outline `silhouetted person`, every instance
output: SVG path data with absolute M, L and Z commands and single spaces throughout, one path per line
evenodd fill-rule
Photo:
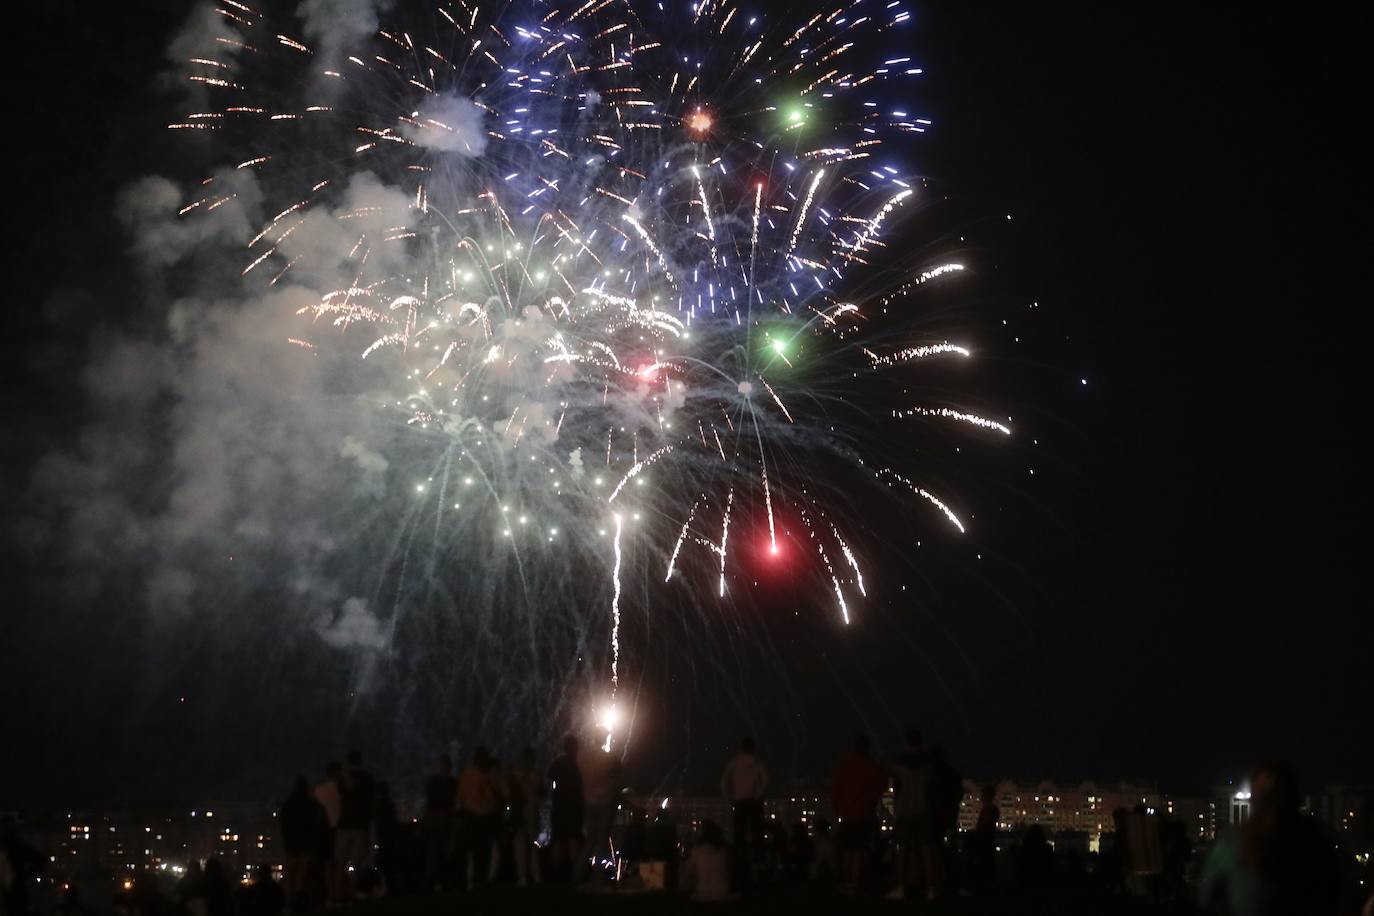
M 189 916 L 208 916 L 208 907 L 205 897 L 204 874 L 200 862 L 193 858 L 187 865 L 184 873 L 175 886 L 176 900 Z
M 379 869 L 375 866 L 370 865 L 357 870 L 355 874 L 354 891 L 355 899 L 374 898 L 384 896 L 386 891 L 385 882 Z
M 47 863 L 45 857 L 18 835 L 17 823 L 13 817 L 8 815 L 0 819 L 0 901 L 4 904 L 5 912 L 23 916 L 29 912 L 29 892 Z
M 342 799 L 343 765 L 336 761 L 331 761 L 326 766 L 324 779 L 314 787 L 313 792 L 315 798 L 325 810 L 329 831 L 324 859 L 327 893 L 330 898 L 337 900 L 341 894 L 341 868 L 336 860 L 335 852 Z
M 622 861 L 633 869 L 637 864 L 649 860 L 649 836 L 648 813 L 643 807 L 631 804 L 626 807 L 626 818 L 621 839 L 617 851 Z
M 1018 851 L 1016 863 L 1018 883 L 1023 890 L 1034 891 L 1043 891 L 1049 889 L 1053 882 L 1054 866 L 1054 854 L 1043 828 L 1039 825 L 1034 825 L 1026 832 Z
M 752 869 L 762 847 L 764 826 L 764 795 L 768 786 L 768 771 L 757 753 L 753 739 L 746 737 L 740 743 L 738 751 L 727 763 L 721 778 L 721 793 L 732 806 L 733 822 L 733 836 L 739 876 L 742 886 L 749 886 L 752 882 Z
M 403 893 L 406 889 L 405 882 L 405 835 L 398 818 L 397 808 L 388 782 L 379 781 L 375 784 L 373 814 L 373 826 L 377 848 L 377 859 L 376 866 L 381 874 L 387 894 Z
M 896 845 L 895 856 L 896 885 L 886 899 L 900 900 L 905 898 L 908 888 L 915 886 L 924 871 L 921 856 L 924 835 L 929 829 L 930 812 L 927 797 L 927 775 L 928 761 L 920 732 L 912 727 L 905 732 L 905 749 L 893 761 L 890 769 L 894 790 L 893 812 L 895 817 L 894 841 Z
M 701 824 L 700 833 L 683 867 L 681 878 L 681 887 L 692 900 L 700 902 L 719 902 L 731 899 L 729 879 L 729 853 L 723 832 L 719 826 L 709 819 Z
M 811 868 L 815 858 L 815 847 L 805 824 L 801 822 L 793 824 L 787 835 L 783 853 L 783 870 L 784 878 L 787 883 L 804 883 L 811 874 Z
M 314 796 L 321 805 L 325 811 L 330 830 L 337 829 L 342 799 L 342 791 L 341 784 L 343 768 L 341 763 L 332 760 L 326 765 L 325 776 L 313 789 Z
M 74 858 L 67 863 L 67 876 L 68 890 L 78 892 L 80 909 L 87 916 L 115 916 L 115 896 L 111 893 L 115 880 L 112 871 L 101 865 L 96 850 L 89 848 L 78 850 Z M 185 911 L 178 908 L 179 916 L 185 916 Z
M 831 787 L 833 812 L 839 821 L 839 846 L 842 889 L 850 893 L 858 892 L 864 873 L 866 860 L 877 831 L 877 806 L 888 785 L 887 773 L 871 758 L 868 737 L 856 736 L 852 750 L 843 756 L 834 770 Z
M 1164 818 L 1162 832 L 1164 865 L 1163 890 L 1168 900 L 1180 901 L 1186 898 L 1186 870 L 1193 853 L 1193 846 L 1188 834 L 1188 825 L 1178 818 Z
M 544 784 L 537 767 L 534 749 L 528 746 L 522 750 L 516 766 L 508 775 L 510 802 L 514 829 L 513 844 L 517 882 L 520 886 L 540 880 L 540 864 L 536 844 L 541 831 L 540 817 Z
M 1363 904 L 1359 910 L 1361 916 L 1374 916 L 1374 798 L 1370 798 L 1363 805 L 1355 826 L 1353 843 L 1366 854 L 1362 869 L 1354 876 L 1357 890 L 1353 890 L 1357 900 L 1363 897 Z
M 963 795 L 962 779 L 959 773 L 948 761 L 943 747 L 936 745 L 930 748 L 927 772 L 927 794 L 930 823 L 929 842 L 925 859 L 929 889 L 928 896 L 934 898 L 951 890 L 953 876 L 957 875 L 957 835 L 959 810 Z
M 1129 812 L 1123 807 L 1117 807 L 1112 812 L 1113 832 L 1100 839 L 1100 851 L 1095 875 L 1099 876 L 1105 893 L 1113 894 L 1126 893 L 1129 874 L 1128 824 Z
M 80 901 L 83 908 L 92 916 L 112 916 L 114 900 L 111 891 L 115 876 L 100 860 L 100 856 L 93 843 L 82 843 L 76 852 L 74 860 L 67 863 L 69 885 L 80 891 Z M 198 876 L 200 865 L 192 860 Z M 192 916 L 205 916 L 203 912 Z
M 130 916 L 175 916 L 176 908 L 172 901 L 163 894 L 158 884 L 158 875 L 149 871 L 139 871 L 132 876 L 132 888 L 127 898 Z M 221 912 L 226 913 L 230 910 L 228 889 L 224 893 L 224 903 Z
M 464 853 L 460 863 L 461 874 L 466 875 L 466 886 L 485 885 L 489 880 L 492 846 L 498 833 L 500 809 L 500 796 L 492 775 L 492 758 L 485 747 L 479 747 L 475 750 L 472 762 L 460 776 L 457 794 Z
M 582 855 L 578 862 L 579 869 L 578 880 L 586 880 L 589 876 L 589 859 L 605 853 L 609 856 L 611 829 L 617 808 L 622 770 L 619 759 L 593 743 L 579 749 L 578 760 L 585 806 L 584 831 L 585 844 Z
M 371 834 L 375 797 L 375 779 L 364 764 L 361 752 L 355 749 L 348 752 L 340 781 L 340 813 L 335 838 L 334 861 L 337 877 L 336 892 L 340 900 L 350 898 L 356 893 L 356 880 L 361 870 L 369 866 L 371 861 Z
M 492 840 L 489 858 L 488 881 L 493 883 L 497 881 L 503 866 L 508 860 L 507 851 L 513 832 L 509 819 L 510 789 L 508 775 L 500 759 L 494 755 L 489 755 L 489 778 L 497 796 L 497 811 L 492 823 Z
M 816 820 L 812 842 L 814 853 L 810 873 L 811 880 L 832 880 L 839 872 L 839 852 L 834 837 L 831 822 L 823 817 Z
M 420 825 L 420 833 L 424 859 L 424 886 L 429 891 L 450 886 L 455 832 L 454 816 L 457 794 L 457 780 L 453 774 L 451 759 L 446 754 L 438 759 L 435 770 L 427 779 L 425 785 L 425 809 Z
M 565 867 L 571 868 L 581 858 L 585 812 L 582 776 L 578 761 L 578 739 L 569 734 L 563 741 L 563 753 L 552 762 L 548 775 L 551 803 L 551 835 L 553 866 L 558 871 Z
M 218 857 L 211 857 L 205 862 L 201 882 L 202 894 L 208 916 L 228 916 L 232 911 L 232 887 L 222 862 Z
M 1128 865 L 1126 876 L 1126 886 L 1133 895 L 1157 899 L 1164 869 L 1163 837 L 1160 817 L 1148 809 L 1143 802 L 1138 802 L 1126 819 L 1126 861 Z
M 284 857 L 285 894 L 287 902 L 294 912 L 305 912 L 314 903 L 322 902 L 315 892 L 322 884 L 322 851 L 328 841 L 329 830 L 326 811 L 310 791 L 305 775 L 299 775 L 296 780 L 291 792 L 282 805 L 278 819 Z
M 54 912 L 57 916 L 93 916 L 94 910 L 85 903 L 81 895 L 80 885 L 68 883 L 62 893 L 61 899 Z M 0 907 L 0 914 L 9 912 Z
M 1086 882 L 1087 874 L 1082 852 L 1077 848 L 1069 847 L 1063 853 L 1057 863 L 1056 883 L 1061 889 L 1070 890 L 1080 890 Z
M 285 900 L 284 893 L 273 878 L 271 866 L 267 864 L 258 864 L 253 870 L 253 879 L 251 883 L 239 889 L 238 896 L 237 916 L 280 916 Z
M 1341 872 L 1335 845 L 1316 820 L 1300 811 L 1299 783 L 1294 768 L 1284 763 L 1265 763 L 1251 777 L 1251 818 L 1238 830 L 1220 837 L 1207 861 L 1199 891 L 1202 908 L 1217 907 L 1236 916 L 1325 916 L 1339 912 Z
M 968 886 L 973 893 L 987 892 L 996 884 L 996 858 L 1000 810 L 996 803 L 996 787 L 990 784 L 983 787 L 980 794 L 981 805 L 975 826 L 967 840 Z
M 664 888 L 673 888 L 679 886 L 678 875 L 681 860 L 677 818 L 675 812 L 665 805 L 660 807 L 655 811 L 650 830 L 650 846 L 649 855 L 652 860 L 664 862 Z
M 763 847 L 765 854 L 761 860 L 756 857 L 756 869 L 761 866 L 764 872 L 769 875 L 781 875 L 788 840 L 787 831 L 784 824 L 775 818 L 764 821 L 764 838 Z

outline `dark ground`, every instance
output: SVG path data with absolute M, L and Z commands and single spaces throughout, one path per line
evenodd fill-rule
M 774 914 L 796 916 L 843 913 L 926 914 L 933 916 L 990 916 L 1004 914 L 1035 914 L 1075 916 L 1122 916 L 1191 913 L 1191 908 L 1152 906 L 1130 899 L 1087 895 L 1013 896 L 973 899 L 954 898 L 933 902 L 919 901 L 889 902 L 873 897 L 844 896 L 834 887 L 809 885 L 764 890 L 727 904 L 696 904 L 675 893 L 609 894 L 577 893 L 565 887 L 499 888 L 472 894 L 455 893 L 378 899 L 349 907 L 349 916 L 449 916 L 474 913 L 532 914 L 668 914 L 705 913 L 733 916 L 737 914 Z

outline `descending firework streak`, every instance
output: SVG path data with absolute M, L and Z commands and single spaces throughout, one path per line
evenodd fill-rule
M 961 533 L 965 527 L 938 488 L 884 439 L 914 434 L 913 417 L 938 434 L 975 435 L 1009 428 L 952 405 L 893 403 L 871 410 L 874 398 L 971 355 L 965 345 L 914 332 L 915 288 L 962 272 L 963 265 L 927 261 L 900 267 L 882 239 L 921 198 L 920 185 L 899 167 L 902 141 L 930 124 L 902 109 L 919 69 L 902 50 L 907 13 L 900 2 L 845 0 L 773 14 L 729 0 L 665 4 L 604 0 L 383 5 L 391 19 L 345 48 L 311 42 L 313 31 L 282 11 L 224 0 L 215 48 L 186 62 L 207 102 L 175 124 L 238 154 L 182 212 L 199 219 L 235 194 L 234 174 L 250 173 L 264 190 L 270 215 L 240 257 L 249 288 L 314 289 L 291 341 L 310 351 L 352 354 L 360 378 L 384 378 L 384 409 L 407 428 L 393 463 L 415 471 L 393 555 L 383 566 L 396 599 L 392 629 L 402 628 L 420 590 L 463 593 L 452 613 L 480 615 L 465 651 L 491 651 L 550 680 L 561 670 L 532 636 L 524 655 L 509 650 L 512 631 L 564 632 L 569 651 L 605 659 L 599 678 L 622 682 L 620 619 L 650 592 L 621 579 L 700 592 L 696 602 L 729 600 L 741 552 L 786 548 L 833 593 L 835 617 L 849 623 L 865 593 L 859 532 L 842 530 L 861 496 L 851 479 Z M 892 418 L 892 426 L 846 427 L 846 415 Z M 885 310 L 857 289 L 886 288 Z M 614 653 L 590 648 L 598 631 Z

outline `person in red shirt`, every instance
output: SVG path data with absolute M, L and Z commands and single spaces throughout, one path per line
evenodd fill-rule
M 839 822 L 839 844 L 841 852 L 841 875 L 843 890 L 852 893 L 858 891 L 863 874 L 866 857 L 871 848 L 877 828 L 877 807 L 888 785 L 888 777 L 885 771 L 871 756 L 868 737 L 860 735 L 855 739 L 853 749 L 842 757 L 834 770 L 831 787 L 833 812 Z

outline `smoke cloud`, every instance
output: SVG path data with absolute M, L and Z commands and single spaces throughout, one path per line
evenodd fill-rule
M 302 0 L 296 11 L 301 21 L 303 34 L 317 45 L 317 55 L 327 62 L 335 62 L 343 50 L 359 40 L 374 34 L 380 26 L 380 15 L 394 6 L 394 0 Z
M 384 454 L 396 431 L 376 418 L 381 396 L 355 370 L 344 385 L 337 354 L 323 354 L 300 341 L 323 294 L 352 283 L 347 254 L 363 239 L 377 248 L 370 256 L 381 270 L 394 267 L 402 252 L 380 241 L 412 217 L 410 196 L 364 171 L 341 181 L 330 205 L 313 210 L 278 243 L 274 271 L 289 259 L 296 270 L 277 286 L 244 269 L 273 239 L 251 243 L 268 222 L 262 188 L 253 170 L 211 166 L 199 183 L 155 174 L 134 179 L 115 196 L 116 216 L 124 230 L 142 295 L 132 318 L 115 327 L 95 326 L 79 375 L 88 417 L 66 442 L 38 459 L 29 478 L 27 516 L 19 542 L 27 549 L 71 570 L 56 586 L 78 601 L 91 600 L 113 588 L 138 595 L 155 627 L 189 619 L 227 633 L 249 625 L 237 612 L 275 582 L 279 587 L 270 601 L 289 607 L 271 638 L 295 631 L 333 647 L 379 647 L 377 618 L 348 604 L 326 628 L 315 624 L 321 614 L 332 614 L 361 574 L 340 557 L 339 531 L 353 532 L 361 513 L 375 511 L 390 487 L 392 470 Z M 197 6 L 173 40 L 167 56 L 178 61 L 201 53 L 230 27 L 212 9 Z M 375 26 L 375 4 L 352 5 L 324 37 L 334 41 Z M 306 4 L 302 14 L 321 28 L 326 4 Z
M 321 117 L 272 123 L 300 157 L 263 157 L 250 113 L 216 130 L 176 132 L 187 141 L 157 174 L 134 175 L 114 197 L 115 219 L 125 236 L 129 288 L 107 322 L 95 319 L 73 369 L 71 424 L 32 465 L 14 538 L 72 614 L 108 614 L 131 647 L 127 669 L 151 682 L 146 695 L 212 678 L 194 667 L 198 660 L 222 664 L 217 714 L 249 695 L 272 700 L 290 677 L 293 695 L 335 712 L 367 697 L 405 710 L 415 736 L 448 729 L 477 708 L 501 708 L 511 729 L 552 728 L 577 676 L 590 679 L 603 616 L 597 581 L 577 582 L 587 600 L 569 595 L 572 562 L 602 548 L 594 538 L 572 541 L 562 518 L 529 519 L 563 537 L 538 563 L 499 540 L 491 494 L 544 495 L 569 479 L 524 456 L 557 442 L 568 405 L 548 382 L 573 376 L 573 365 L 544 363 L 544 351 L 560 329 L 534 304 L 516 314 L 477 281 L 451 300 L 456 323 L 444 336 L 468 339 L 499 354 L 480 366 L 491 397 L 469 411 L 445 403 L 443 426 L 417 424 L 411 398 L 420 386 L 452 391 L 458 378 L 418 379 L 413 349 L 438 345 L 416 328 L 409 289 L 422 296 L 437 257 L 458 261 L 437 205 L 428 211 L 394 157 L 310 158 L 321 150 L 353 149 L 356 127 Z M 260 67 L 282 112 L 318 104 L 321 86 L 284 77 L 233 45 L 250 29 L 199 3 L 166 52 L 182 73 L 177 103 L 204 112 L 205 84 L 183 82 L 188 66 L 237 74 L 239 68 L 188 63 L 194 58 Z M 395 128 L 437 160 L 453 158 L 445 182 L 461 186 L 470 160 L 487 152 L 486 113 L 466 96 L 440 93 Z M 302 34 L 317 53 L 302 64 L 310 74 L 377 29 L 385 1 L 304 0 L 297 8 Z M 487 476 L 460 461 L 472 441 L 515 458 L 491 462 Z M 638 424 L 650 412 L 647 384 L 627 406 L 626 422 Z M 571 477 L 580 479 L 598 458 L 568 445 Z M 345 82 L 336 97 L 366 90 Z
M 403 134 L 406 138 L 428 149 L 473 157 L 482 155 L 486 148 L 487 136 L 483 123 L 484 112 L 475 103 L 461 96 L 439 95 L 428 100 L 418 111 L 415 125 L 404 125 Z
M 218 243 L 245 245 L 256 231 L 261 219 L 262 193 L 253 174 L 247 170 L 219 170 L 193 194 L 166 177 L 147 176 L 132 183 L 118 195 L 117 215 L 131 236 L 131 252 L 143 267 L 164 270 L 184 260 L 200 248 Z M 206 208 L 205 219 L 183 219 L 180 210 Z
M 388 640 L 381 622 L 377 617 L 370 613 L 364 600 L 358 597 L 350 597 L 344 603 L 338 614 L 334 618 L 322 617 L 316 621 L 316 632 L 328 645 L 341 649 L 361 649 L 380 651 L 387 647 Z

